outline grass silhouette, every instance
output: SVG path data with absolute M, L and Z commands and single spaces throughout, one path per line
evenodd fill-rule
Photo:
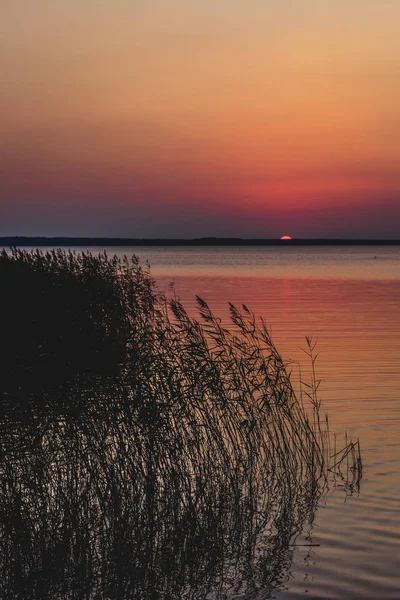
M 60 251 L 42 252 L 11 251 L 0 254 L 1 310 L 3 337 L 1 393 L 0 597 L 5 598 L 72 598 L 153 599 L 204 598 L 212 590 L 219 599 L 246 592 L 266 598 L 284 582 L 293 551 L 292 544 L 307 523 L 312 523 L 319 496 L 332 481 L 339 480 L 350 492 L 357 488 L 362 472 L 359 443 L 348 442 L 341 451 L 331 450 L 329 427 L 320 421 L 316 376 L 303 391 L 309 398 L 309 412 L 294 392 L 288 371 L 266 328 L 245 305 L 239 310 L 231 304 L 231 327 L 225 329 L 204 301 L 198 297 L 198 319 L 191 318 L 178 300 L 168 301 L 158 294 L 148 269 L 140 267 L 138 260 Z M 312 340 L 307 340 L 311 359 L 315 355 Z

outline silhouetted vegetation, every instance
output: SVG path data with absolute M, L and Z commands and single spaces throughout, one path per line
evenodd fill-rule
M 15 250 L 10 255 L 3 251 L 0 257 L 0 276 L 2 292 L 0 296 L 0 329 L 3 333 L 1 362 L 3 366 L 0 393 L 13 397 L 16 403 L 41 402 L 48 392 L 54 396 L 56 387 L 68 382 L 72 385 L 93 380 L 111 375 L 118 376 L 122 365 L 133 362 L 135 331 L 141 327 L 135 321 L 149 318 L 154 310 L 155 297 L 154 286 L 148 272 L 139 266 L 136 259 L 120 261 L 115 257 L 110 259 L 105 255 L 77 254 L 56 251 L 44 253 Z M 63 392 L 59 400 L 62 407 L 67 400 Z
M 285 581 L 294 541 L 306 523 L 312 523 L 319 496 L 334 478 L 352 493 L 362 476 L 359 446 L 350 442 L 340 453 L 330 447 L 329 432 L 320 420 L 315 375 L 304 391 L 310 397 L 310 415 L 295 394 L 286 367 L 262 321 L 257 321 L 247 307 L 231 308 L 232 326 L 227 330 L 198 297 L 199 320 L 191 318 L 178 300 L 167 301 L 157 293 L 148 270 L 131 260 L 58 251 L 43 254 L 15 250 L 0 255 L 1 317 L 4 329 L 1 390 L 0 597 L 5 598 L 69 598 L 156 599 L 205 598 L 212 589 L 215 597 L 222 598 L 245 592 L 251 597 L 266 598 Z M 313 343 L 308 340 L 310 355 L 313 360 Z

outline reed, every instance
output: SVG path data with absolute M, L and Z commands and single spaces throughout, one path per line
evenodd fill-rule
M 198 297 L 198 318 L 190 317 L 178 300 L 168 301 L 158 294 L 148 268 L 143 269 L 137 260 L 58 251 L 33 253 L 17 250 L 0 254 L 0 279 L 2 283 L 1 318 L 14 326 L 6 345 L 1 390 L 0 594 L 2 598 L 89 598 L 148 599 L 202 598 L 213 589 L 217 598 L 263 589 L 266 594 L 282 585 L 282 573 L 290 562 L 293 539 L 313 520 L 318 498 L 333 478 L 341 477 L 350 493 L 356 488 L 363 473 L 358 441 L 331 455 L 329 430 L 320 421 L 315 372 L 303 395 L 310 398 L 309 410 L 294 392 L 290 375 L 262 320 L 257 320 L 248 308 L 230 306 L 231 326 L 226 329 L 204 301 Z M 349 473 L 341 474 L 341 465 L 350 460 Z M 309 340 L 310 357 L 313 361 L 313 343 Z

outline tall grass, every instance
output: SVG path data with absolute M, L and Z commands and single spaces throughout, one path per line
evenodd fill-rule
M 264 325 L 244 306 L 240 310 L 231 305 L 231 327 L 225 329 L 203 300 L 198 298 L 198 319 L 189 316 L 180 302 L 159 296 L 149 273 L 138 261 L 56 251 L 44 253 L 14 250 L 0 255 L 1 305 L 0 318 L 12 326 L 13 333 L 6 339 L 1 384 L 0 597 L 5 598 L 164 598 L 203 598 L 213 589 L 215 598 L 263 589 L 264 598 L 282 583 L 282 575 L 290 561 L 293 542 L 306 523 L 313 521 L 316 504 L 332 474 L 351 490 L 361 478 L 361 460 L 357 444 L 348 443 L 342 451 L 330 451 L 329 433 L 320 421 L 315 377 L 309 384 L 310 413 L 294 392 L 288 372 Z

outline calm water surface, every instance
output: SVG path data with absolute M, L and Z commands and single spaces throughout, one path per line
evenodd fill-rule
M 143 248 L 107 249 L 107 253 L 136 254 L 143 260 L 148 260 L 160 287 L 166 294 L 177 293 L 190 313 L 195 312 L 195 295 L 199 294 L 226 323 L 228 318 L 228 301 L 238 305 L 244 303 L 269 324 L 275 343 L 285 358 L 293 360 L 293 374 L 296 382 L 299 361 L 304 379 L 308 374 L 307 358 L 302 351 L 305 335 L 313 335 L 318 341 L 318 375 L 322 379 L 320 395 L 332 427 L 340 437 L 346 429 L 351 437 L 359 437 L 363 451 L 364 473 L 360 493 L 348 496 L 339 488 L 321 499 L 312 531 L 312 542 L 321 546 L 311 548 L 301 547 L 295 549 L 287 590 L 276 594 L 277 599 L 286 600 L 305 596 L 323 599 L 400 599 L 400 248 L 366 247 L 298 248 Z

